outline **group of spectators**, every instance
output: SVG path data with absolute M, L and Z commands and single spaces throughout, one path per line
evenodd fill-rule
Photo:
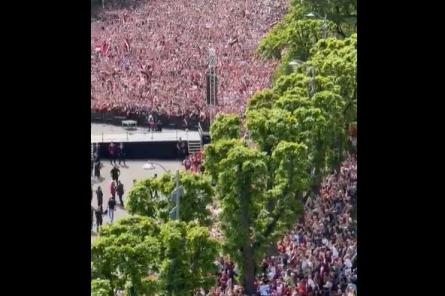
M 124 168 L 126 165 L 124 145 L 122 142 L 118 144 L 112 142 L 108 145 L 107 150 L 108 156 L 110 160 L 110 164 L 115 166 L 123 164 Z M 101 175 L 100 173 L 102 168 L 102 164 L 100 158 L 100 149 L 99 143 L 95 144 L 92 144 L 91 171 L 91 175 L 97 180 L 101 180 Z
M 98 232 L 103 223 L 103 215 L 108 215 L 110 223 L 112 223 L 114 219 L 114 212 L 116 209 L 117 204 L 116 197 L 117 195 L 121 207 L 124 208 L 124 203 L 123 199 L 124 191 L 124 185 L 119 179 L 121 173 L 115 159 L 114 160 L 115 163 L 110 171 L 112 181 L 110 182 L 109 189 L 109 197 L 105 211 L 103 206 L 104 194 L 100 185 L 95 191 L 96 196 L 97 206 L 91 205 L 91 230 L 93 230 L 93 224 L 97 225 L 96 226 L 96 231 Z M 99 146 L 96 146 L 93 151 L 93 158 L 95 171 L 94 175 L 97 176 L 97 170 L 99 173 L 100 178 L 100 169 L 102 166 L 100 158 Z M 115 146 L 112 142 L 109 146 L 109 151 L 114 149 Z M 93 199 L 93 189 L 91 186 L 91 203 Z M 113 162 L 113 158 L 111 158 L 111 162 Z M 123 159 L 124 164 L 126 159 Z M 121 161 L 118 162 L 121 164 Z
M 196 173 L 200 173 L 202 170 L 202 150 L 200 150 L 192 154 L 190 154 L 184 159 L 183 164 L 185 168 L 185 170 L 189 171 Z
M 351 156 L 342 163 L 338 171 L 324 179 L 319 194 L 306 200 L 304 208 L 304 214 L 294 226 L 292 230 L 277 243 L 275 255 L 264 258 L 260 267 L 260 275 L 256 280 L 257 295 L 267 296 L 357 296 L 357 246 L 356 217 L 355 213 L 357 197 L 357 164 L 355 156 Z M 217 286 L 210 291 L 209 295 L 213 296 L 232 295 L 241 295 L 242 288 L 234 283 L 234 265 L 228 260 L 221 259 L 218 263 L 220 269 L 217 279 Z
M 113 112 L 131 114 L 153 114 L 176 117 L 197 118 L 202 122 L 210 118 L 211 112 L 243 113 L 246 99 L 256 91 L 269 86 L 270 77 L 276 66 L 276 61 L 262 61 L 254 54 L 258 42 L 268 29 L 284 15 L 288 0 L 247 0 L 237 1 L 229 0 L 163 1 L 151 0 L 129 9 L 108 9 L 102 12 L 96 20 L 92 20 L 91 29 L 91 72 L 92 76 L 91 91 L 91 112 Z M 206 103 L 206 73 L 208 65 L 208 48 L 214 48 L 217 54 L 218 96 L 218 106 L 212 110 Z

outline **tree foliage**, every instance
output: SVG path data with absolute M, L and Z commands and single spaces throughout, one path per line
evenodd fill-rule
M 288 13 L 281 22 L 277 25 L 259 42 L 258 51 L 263 57 L 270 58 L 278 58 L 287 64 L 293 59 L 306 60 L 310 54 L 310 50 L 317 41 L 333 34 L 336 25 L 328 19 L 324 20 L 315 18 L 309 18 L 305 15 L 309 12 L 305 8 L 299 5 L 291 5 Z
M 247 291 L 253 292 L 253 281 L 258 262 L 265 254 L 267 247 L 274 243 L 277 239 L 294 220 L 301 211 L 301 204 L 298 200 L 297 194 L 305 189 L 307 182 L 307 165 L 306 146 L 282 142 L 277 145 L 271 158 L 256 148 L 246 147 L 245 143 L 237 143 L 228 151 L 226 158 L 219 164 L 225 169 L 219 174 L 217 187 L 222 209 L 220 217 L 225 238 L 224 248 L 238 264 L 240 268 L 242 280 Z M 268 168 L 273 166 L 273 172 Z
M 311 51 L 312 53 L 311 57 L 308 62 L 308 64 L 316 68 L 318 74 L 334 82 L 338 87 L 336 92 L 341 96 L 345 103 L 344 109 L 345 117 L 348 122 L 356 121 L 357 105 L 357 82 L 356 78 L 357 72 L 357 35 L 353 34 L 349 38 L 342 40 L 331 38 L 318 42 Z
M 305 0 L 301 2 L 297 0 L 295 1 L 295 5 L 298 1 L 306 11 L 314 12 L 321 16 L 325 17 L 324 16 L 335 24 L 335 30 L 337 34 L 341 37 L 347 37 L 356 32 L 357 12 L 357 0 Z
M 158 178 L 153 178 L 144 180 L 137 183 L 128 194 L 127 202 L 126 206 L 131 214 L 136 214 L 154 218 L 164 221 L 168 221 L 170 211 L 176 206 L 175 202 L 169 197 L 175 187 L 175 175 L 166 173 Z M 209 223 L 210 213 L 206 206 L 212 202 L 213 190 L 209 179 L 206 175 L 194 174 L 188 171 L 181 171 L 179 175 L 179 182 L 184 188 L 184 193 L 180 200 L 180 219 L 186 222 L 196 220 L 205 225 Z
M 220 114 L 216 116 L 216 117 L 210 129 L 210 135 L 213 141 L 217 141 L 223 139 L 238 139 L 240 136 L 240 126 L 241 122 L 239 116 L 232 114 Z
M 227 155 L 231 148 L 240 143 L 240 139 L 229 139 L 231 140 L 223 139 L 225 140 L 214 141 L 210 144 L 206 145 L 204 149 L 204 159 L 203 166 L 204 164 L 206 174 L 210 175 L 215 182 L 218 178 L 219 173 L 225 169 L 221 165 L 221 161 L 225 159 Z
M 193 223 L 186 224 L 183 222 L 171 221 L 161 225 L 160 238 L 163 247 L 161 256 L 163 260 L 160 266 L 160 275 L 159 279 L 162 290 L 165 291 L 165 295 L 188 295 L 200 288 L 210 288 L 214 281 L 214 273 L 217 271 L 214 262 L 218 253 L 218 245 L 217 241 L 211 238 L 206 227 L 201 227 Z
M 189 295 L 200 288 L 208 288 L 211 284 L 212 275 L 215 270 L 213 263 L 218 254 L 218 242 L 211 238 L 207 229 L 195 223 L 189 223 L 174 221 L 170 221 L 164 224 L 156 223 L 153 219 L 140 216 L 133 216 L 118 221 L 111 225 L 104 226 L 101 234 L 92 245 L 92 285 L 97 293 L 105 293 L 109 284 L 110 290 L 123 290 L 132 288 L 140 295 Z
M 101 278 L 97 279 L 93 279 L 91 282 L 91 296 L 109 296 L 111 293 L 112 295 L 112 289 L 109 281 L 104 279 L 99 279 Z
M 142 294 L 149 295 L 154 295 L 158 288 L 157 281 L 147 276 L 151 273 L 155 273 L 159 264 L 160 244 L 156 238 L 158 230 L 156 225 L 153 220 L 146 218 L 134 216 L 130 218 L 120 220 L 111 225 L 107 225 L 103 226 L 100 236 L 96 239 L 92 245 L 91 253 L 92 261 L 92 272 L 93 278 L 99 278 L 108 280 L 113 290 L 118 289 L 123 290 L 130 285 L 137 291 Z

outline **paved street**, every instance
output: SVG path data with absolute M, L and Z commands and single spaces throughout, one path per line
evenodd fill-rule
M 125 203 L 125 198 L 132 186 L 134 179 L 139 180 L 151 177 L 153 177 L 155 173 L 159 176 L 165 171 L 161 167 L 155 164 L 160 164 L 168 170 L 174 172 L 178 169 L 183 169 L 179 160 L 149 160 L 155 163 L 153 170 L 144 170 L 142 166 L 148 162 L 145 160 L 131 160 L 126 162 L 127 166 L 119 166 L 121 173 L 119 180 L 123 183 L 125 192 L 123 198 Z M 103 167 L 101 170 L 101 174 L 102 180 L 93 182 L 93 197 L 92 206 L 97 208 L 97 201 L 95 191 L 99 185 L 104 193 L 103 204 L 103 210 L 107 208 L 108 201 L 111 196 L 110 190 L 111 178 L 110 171 L 112 167 L 108 160 L 103 160 Z M 115 221 L 128 215 L 128 213 L 118 205 L 114 216 Z M 103 215 L 103 224 L 111 223 L 110 222 L 108 215 Z M 92 240 L 96 237 L 96 233 L 92 232 L 91 238 Z M 119 203 L 118 195 L 115 200 Z M 96 229 L 95 224 L 93 228 L 94 232 Z

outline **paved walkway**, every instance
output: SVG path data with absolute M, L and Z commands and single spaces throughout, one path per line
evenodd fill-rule
M 178 169 L 182 169 L 182 166 L 179 160 L 165 161 L 167 160 L 149 160 L 155 163 L 153 170 L 144 170 L 142 166 L 148 162 L 145 160 L 131 160 L 126 162 L 127 166 L 119 166 L 121 173 L 119 180 L 123 183 L 125 192 L 123 198 L 125 203 L 126 195 L 131 188 L 134 180 L 140 180 L 153 177 L 155 173 L 159 176 L 165 171 L 159 166 L 156 163 L 160 164 L 168 170 L 174 172 Z M 103 210 L 107 208 L 108 201 L 111 196 L 110 189 L 111 180 L 110 171 L 112 167 L 109 161 L 105 160 L 103 162 L 103 167 L 101 170 L 101 175 L 103 179 L 97 182 L 98 181 L 92 183 L 93 191 L 93 200 L 91 204 L 93 207 L 97 207 L 97 200 L 95 191 L 99 185 L 104 193 L 103 204 Z M 115 221 L 129 215 L 119 204 L 113 216 Z M 103 215 L 103 224 L 111 223 L 110 222 L 108 215 Z M 92 242 L 96 236 L 96 232 L 92 232 L 91 238 Z M 95 217 L 94 220 L 93 230 L 96 231 L 95 221 Z M 119 203 L 117 195 L 115 200 Z

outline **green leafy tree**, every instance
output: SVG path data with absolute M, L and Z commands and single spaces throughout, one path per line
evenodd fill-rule
M 294 1 L 294 5 L 301 5 L 304 10 L 310 12 L 314 12 L 320 16 L 324 16 L 335 24 L 335 28 L 336 32 L 339 36 L 343 38 L 347 37 L 356 31 L 357 13 L 357 0 L 305 0 L 301 2 L 299 1 Z
M 214 273 L 216 269 L 214 262 L 218 254 L 218 250 L 219 246 L 216 240 L 211 238 L 207 229 L 192 222 L 188 224 L 176 221 L 170 221 L 160 226 L 160 239 L 162 246 L 162 252 L 161 256 L 163 259 L 160 266 L 160 275 L 159 279 L 163 295 L 190 295 L 200 288 L 210 288 L 214 280 Z
M 131 214 L 136 214 L 149 217 L 154 217 L 157 215 L 157 211 L 160 206 L 160 204 L 165 203 L 163 197 L 162 199 L 159 193 L 160 191 L 160 184 L 161 182 L 154 178 L 150 178 L 139 182 L 135 184 L 129 192 L 126 201 L 126 206 Z
M 91 296 L 110 296 L 110 293 L 112 296 L 112 289 L 109 281 L 104 279 L 93 279 L 91 282 Z
M 217 141 L 221 139 L 238 139 L 240 136 L 240 126 L 241 122 L 239 116 L 232 114 L 218 114 L 215 119 L 211 126 L 210 131 L 210 135 L 213 141 Z
M 156 280 L 147 276 L 156 272 L 159 260 L 160 246 L 156 237 L 158 230 L 152 219 L 136 216 L 133 217 L 120 220 L 111 225 L 105 225 L 102 230 L 100 236 L 93 242 L 91 250 L 92 264 L 92 273 L 94 278 L 108 279 L 113 291 L 114 289 L 125 290 L 129 283 L 139 294 L 146 295 L 155 295 L 158 288 Z
M 247 103 L 247 109 L 272 108 L 272 107 L 274 103 L 278 98 L 279 97 L 274 90 L 266 88 L 260 91 L 258 91 L 251 97 Z
M 344 151 L 345 145 L 347 139 L 346 128 L 345 129 L 346 123 L 343 115 L 344 105 L 344 100 L 338 95 L 328 91 L 323 91 L 315 94 L 313 99 L 314 107 L 318 108 L 323 111 L 323 115 L 327 121 L 327 127 L 325 130 L 324 136 L 329 144 L 329 148 L 331 152 L 328 156 L 329 166 L 332 168 L 336 166 L 341 160 Z
M 129 193 L 127 200 L 127 207 L 130 213 L 156 218 L 166 222 L 169 218 L 169 213 L 176 205 L 174 201 L 170 199 L 170 195 L 173 191 L 175 187 L 175 175 L 168 173 L 164 173 L 161 177 L 149 179 L 139 182 Z M 212 201 L 213 191 L 210 180 L 206 175 L 194 174 L 188 171 L 181 171 L 179 175 L 179 182 L 184 188 L 184 193 L 180 201 L 180 219 L 186 222 L 196 220 L 205 225 L 210 224 L 210 213 L 207 207 Z
M 307 17 L 307 11 L 299 5 L 291 5 L 288 12 L 285 16 L 283 20 L 269 31 L 265 37 L 260 40 L 258 47 L 258 53 L 267 58 L 278 58 L 282 60 L 284 66 L 294 59 L 305 60 L 309 57 L 310 50 L 317 41 L 332 35 L 335 29 L 335 23 L 328 20 Z
M 338 88 L 337 90 L 329 89 L 325 86 L 324 90 L 330 90 L 339 94 L 343 99 L 345 103 L 344 108 L 344 117 L 348 123 L 356 121 L 357 107 L 357 82 L 356 78 L 357 72 L 357 35 L 353 34 L 349 38 L 342 40 L 331 38 L 318 42 L 311 50 L 312 54 L 308 64 L 314 67 L 319 75 L 330 81 L 334 81 Z
M 205 146 L 204 151 L 204 162 L 203 162 L 205 169 L 206 174 L 211 176 L 212 180 L 216 181 L 220 172 L 223 171 L 223 167 L 221 165 L 221 161 L 225 159 L 229 151 L 236 145 L 240 143 L 240 139 L 231 139 L 229 140 L 225 139 L 223 140 L 215 141 Z
M 281 140 L 294 141 L 296 136 L 295 130 L 296 120 L 292 113 L 286 110 L 277 108 L 267 109 L 262 108 L 255 110 L 248 110 L 246 117 L 246 124 L 249 130 L 252 139 L 258 144 L 262 151 L 266 152 L 269 156 L 271 154 L 274 148 Z
M 274 150 L 270 161 L 271 181 L 271 185 L 266 194 L 265 209 L 260 212 L 256 226 L 255 234 L 256 240 L 253 244 L 257 263 L 263 257 L 267 249 L 294 224 L 298 217 L 302 214 L 303 206 L 301 202 L 302 193 L 309 188 L 310 181 L 308 172 L 309 164 L 307 147 L 303 144 L 299 144 L 294 142 L 281 141 Z
M 266 251 L 287 228 L 294 223 L 302 208 L 298 195 L 306 189 L 308 183 L 307 166 L 307 148 L 303 145 L 293 143 L 279 142 L 270 157 L 256 149 L 247 147 L 241 143 L 233 147 L 228 153 L 226 158 L 221 162 L 221 166 L 225 168 L 219 176 L 217 187 L 222 209 L 220 216 L 223 231 L 225 236 L 224 247 L 241 269 L 241 279 L 248 295 L 255 293 L 253 283 L 259 260 L 265 255 Z M 268 168 L 272 166 L 272 173 Z M 267 184 L 271 184 L 270 189 Z
M 241 278 L 247 293 L 251 294 L 255 293 L 253 284 L 255 275 L 255 256 L 253 247 L 254 235 L 252 232 L 252 227 L 255 223 L 265 201 L 265 196 L 267 172 L 266 156 L 260 152 L 242 145 L 237 145 L 229 151 L 227 158 L 222 161 L 222 164 L 226 169 L 220 174 L 218 182 L 219 195 L 221 199 L 222 210 L 221 217 L 222 227 L 225 237 L 224 248 L 234 259 L 238 264 L 241 270 Z
M 218 255 L 219 245 L 217 241 L 210 237 L 208 229 L 194 222 L 187 223 L 176 221 L 172 221 L 162 224 L 150 218 L 139 216 L 132 216 L 119 220 L 113 224 L 104 226 L 99 237 L 94 241 L 91 249 L 92 259 L 92 282 L 95 286 L 94 290 L 99 292 L 110 291 L 111 295 L 114 290 L 132 290 L 139 295 L 190 295 L 199 288 L 210 288 L 216 267 L 213 263 Z

